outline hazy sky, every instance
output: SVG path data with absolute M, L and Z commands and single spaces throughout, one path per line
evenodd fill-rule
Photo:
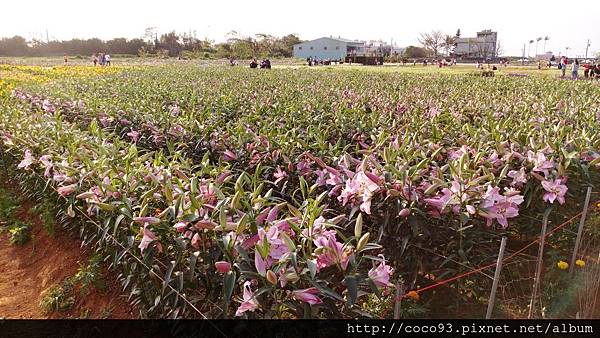
M 339 36 L 352 39 L 368 40 L 373 39 L 393 40 L 398 46 L 417 45 L 420 32 L 438 29 L 452 35 L 460 28 L 463 37 L 474 36 L 477 31 L 488 28 L 497 31 L 505 55 L 521 55 L 524 42 L 540 37 L 550 36 L 546 48 L 557 55 L 569 47 L 568 56 L 584 55 L 587 39 L 591 39 L 590 54 L 600 51 L 600 31 L 597 20 L 571 3 L 564 3 L 558 7 L 554 1 L 526 0 L 508 0 L 496 2 L 463 0 L 387 1 L 342 0 L 338 1 L 312 1 L 262 0 L 254 1 L 232 0 L 217 1 L 101 0 L 49 0 L 45 1 L 11 0 L 1 2 L 0 23 L 0 37 L 19 35 L 29 38 L 45 38 L 47 29 L 51 38 L 62 39 L 97 37 L 104 39 L 119 37 L 134 38 L 142 36 L 145 28 L 155 26 L 160 34 L 172 30 L 180 32 L 196 31 L 197 37 L 223 41 L 229 31 L 234 30 L 243 34 L 267 33 L 279 36 L 293 32 L 305 40 L 326 36 Z M 543 52 L 543 41 L 539 42 L 538 53 Z M 535 41 L 531 46 L 531 56 L 535 50 Z

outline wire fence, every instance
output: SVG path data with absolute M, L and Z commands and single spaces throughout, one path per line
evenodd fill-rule
M 600 317 L 596 300 L 599 294 L 600 282 L 600 214 L 592 211 L 588 216 L 585 206 L 583 210 L 565 220 L 534 240 L 516 250 L 506 250 L 501 261 L 501 269 L 498 279 L 492 318 L 514 319 L 519 318 L 550 318 L 558 316 L 570 316 L 573 312 L 577 318 L 596 318 Z M 412 290 L 406 290 L 394 298 L 397 305 L 406 299 L 420 299 L 425 293 L 435 291 L 442 295 L 438 288 L 446 286 L 444 295 L 450 293 L 450 297 L 455 297 L 457 312 L 470 316 L 481 317 L 485 316 L 485 304 L 489 299 L 489 294 L 466 297 L 463 290 L 454 286 L 454 282 L 476 274 L 478 278 L 470 278 L 468 282 L 477 283 L 471 289 L 487 290 L 491 291 L 497 262 L 487 264 L 477 267 L 470 267 L 457 261 L 448 259 L 459 266 L 464 272 Z M 588 220 L 582 226 L 581 242 L 575 256 L 575 273 L 571 276 L 567 271 L 569 258 L 565 258 L 565 262 L 557 264 L 555 245 L 549 244 L 548 239 L 557 240 L 570 239 L 577 234 L 577 228 L 582 216 Z M 565 294 L 564 306 L 557 306 L 550 296 L 560 292 Z M 572 292 L 560 289 L 562 284 L 557 282 L 568 278 L 573 280 Z M 430 249 L 418 247 L 421 251 L 447 259 Z M 549 307 L 562 308 L 563 312 L 549 313 Z M 535 292 L 536 276 L 539 272 L 539 292 Z M 599 204 L 599 200 L 588 204 L 592 209 Z M 386 311 L 382 317 L 389 316 L 390 311 Z M 542 256 L 534 252 L 539 248 Z M 538 262 L 542 268 L 536 272 Z M 541 225 L 543 220 L 534 219 Z M 447 312 L 445 316 L 451 316 L 452 312 Z M 539 247 L 540 243 L 544 243 L 543 249 Z M 570 246 L 574 251 L 576 243 Z

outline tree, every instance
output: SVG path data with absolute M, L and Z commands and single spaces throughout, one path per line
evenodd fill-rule
M 274 55 L 274 48 L 277 40 L 274 36 L 264 33 L 260 33 L 255 35 L 257 39 L 254 39 L 258 52 L 261 57 L 266 57 L 270 55 Z
M 486 41 L 484 42 L 477 41 L 474 45 L 475 45 L 477 53 L 477 56 L 483 58 L 487 58 L 491 56 L 493 57 L 495 52 L 496 52 L 497 46 L 496 44 L 495 48 L 491 43 Z
M 444 35 L 440 30 L 435 30 L 429 33 L 421 33 L 420 39 L 418 39 L 421 44 L 427 49 L 428 49 L 432 52 L 434 56 L 437 56 L 439 50 L 443 45 L 444 39 Z
M 444 40 L 442 46 L 448 56 L 454 51 L 454 47 L 456 46 L 457 38 L 456 36 L 445 35 Z
M 496 44 L 495 56 L 498 57 L 502 55 L 503 53 L 503 47 L 501 41 L 502 40 L 498 40 Z
M 157 31 L 156 27 L 149 27 L 145 29 L 143 37 L 144 40 L 147 44 L 147 50 L 151 52 L 155 52 L 158 47 L 158 40 Z
M 413 46 L 408 46 L 404 51 L 404 52 L 403 56 L 407 58 L 423 58 L 428 56 L 429 55 L 429 51 L 427 49 L 419 47 Z
M 293 46 L 303 41 L 296 35 L 294 34 L 290 34 L 285 36 L 278 40 L 277 47 L 277 52 L 281 54 L 281 56 L 287 57 L 291 57 L 293 54 Z
M 160 48 L 166 50 L 169 56 L 174 56 L 179 55 L 182 49 L 182 46 L 180 42 L 180 37 L 173 31 L 169 32 L 169 33 L 161 35 L 159 42 Z
M 28 46 L 26 42 L 26 39 L 20 36 L 15 36 L 11 38 L 6 38 L 0 39 L 0 55 L 15 56 L 21 56 L 25 54 L 28 49 Z

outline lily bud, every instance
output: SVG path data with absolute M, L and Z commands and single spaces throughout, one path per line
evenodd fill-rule
M 406 208 L 402 209 L 399 213 L 399 216 L 402 217 L 407 217 L 410 213 L 410 209 Z
M 366 245 L 368 242 L 370 234 L 371 233 L 367 232 L 359 240 L 356 248 L 357 252 L 361 251 Z
M 266 278 L 268 282 L 274 285 L 277 283 L 277 277 L 273 271 L 269 270 L 266 273 Z
M 231 269 L 231 265 L 229 262 L 225 261 L 217 261 L 219 262 L 215 262 L 215 267 L 218 272 L 223 274 L 229 272 Z

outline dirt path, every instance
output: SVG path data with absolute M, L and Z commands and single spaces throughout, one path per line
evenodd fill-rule
M 90 287 L 90 293 L 84 296 L 76 289 L 74 293 L 76 303 L 67 311 L 47 314 L 42 311 L 40 304 L 46 290 L 53 285 L 60 284 L 66 279 L 75 275 L 80 265 L 85 265 L 88 261 L 89 254 L 80 248 L 80 241 L 63 231 L 57 229 L 55 235 L 49 235 L 42 227 L 41 219 L 30 212 L 31 204 L 26 203 L 19 207 L 15 214 L 18 219 L 29 223 L 32 227 L 32 240 L 21 246 L 10 244 L 8 233 L 4 232 L 0 235 L 0 318 L 117 318 L 121 319 L 135 318 L 135 310 L 127 303 L 127 299 L 119 294 L 120 288 L 115 279 L 113 274 L 103 270 L 103 278 L 106 282 L 105 293 Z

